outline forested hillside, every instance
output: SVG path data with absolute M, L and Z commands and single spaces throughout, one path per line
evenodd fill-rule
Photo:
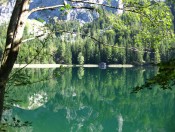
M 97 64 L 100 62 L 105 62 L 108 64 L 132 64 L 136 65 L 149 64 L 156 64 L 168 60 L 174 56 L 174 52 L 173 48 L 175 44 L 173 28 L 173 15 L 170 13 L 174 11 L 174 8 L 171 9 L 162 2 L 162 11 L 155 8 L 148 8 L 144 11 L 146 15 L 130 12 L 125 12 L 121 15 L 117 15 L 100 9 L 98 10 L 100 17 L 96 20 L 91 23 L 87 23 L 83 25 L 76 21 L 55 21 L 46 25 L 53 33 L 51 37 L 47 38 L 47 41 L 41 43 L 41 41 L 36 39 L 26 42 L 22 47 L 20 54 L 18 58 L 17 63 L 49 63 L 72 64 Z M 5 41 L 6 30 L 6 26 L 2 25 L 1 30 L 0 47 L 0 56 L 2 56 L 2 52 Z M 32 36 L 28 33 L 28 27 L 26 27 L 25 38 L 30 37 Z M 151 16 L 156 19 L 160 19 L 159 23 L 155 23 L 158 21 L 150 21 Z M 37 20 L 42 22 L 42 18 Z M 161 13 L 166 11 L 168 14 Z

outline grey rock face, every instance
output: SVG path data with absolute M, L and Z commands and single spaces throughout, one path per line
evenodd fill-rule
M 80 22 L 81 23 L 91 22 L 99 17 L 99 14 L 97 12 L 93 11 L 91 11 L 83 9 L 72 9 L 66 12 L 66 15 L 65 12 L 61 12 L 59 9 L 54 9 L 56 10 L 50 10 L 38 12 L 33 13 L 29 18 L 36 19 L 41 18 L 48 22 L 51 19 L 55 17 L 56 17 L 60 20 L 65 20 L 69 21 L 72 20 L 76 20 Z M 46 6 L 59 5 L 57 4 L 63 5 L 64 1 L 64 0 L 35 0 L 35 1 L 31 3 L 31 9 L 40 6 Z M 87 4 L 78 3 L 76 4 L 71 4 L 69 1 L 65 0 L 67 3 L 72 5 L 75 6 L 86 6 Z M 91 2 L 97 2 L 103 3 L 103 0 L 91 0 Z
M 36 12 L 30 15 L 29 18 L 32 19 L 36 19 L 40 18 L 46 21 L 47 21 L 52 18 L 57 17 L 61 16 L 60 15 L 60 11 L 57 9 L 53 10 L 47 10 Z M 37 8 L 35 7 L 50 6 L 57 5 L 61 5 L 63 4 L 63 0 L 33 0 L 30 5 L 30 9 Z
M 65 12 L 62 12 L 58 9 L 54 9 L 56 10 L 47 10 L 36 12 L 30 15 L 29 18 L 30 19 L 42 19 L 46 21 L 47 22 L 52 19 L 55 18 L 56 18 L 59 20 L 68 20 L 68 21 L 72 20 L 76 20 L 80 22 L 81 23 L 91 22 L 99 17 L 99 15 L 96 11 L 92 11 L 83 9 L 73 9 L 69 10 L 65 15 Z M 11 16 L 12 11 L 15 4 L 15 0 L 8 0 L 10 1 L 1 5 L 0 6 L 0 24 L 6 22 L 8 22 Z M 64 2 L 64 0 L 33 0 L 31 2 L 30 9 L 32 9 L 38 7 L 45 6 L 62 5 Z M 108 0 L 88 0 L 91 2 L 96 2 L 101 4 L 105 4 L 107 3 L 106 1 Z M 112 0 L 111 5 L 119 7 L 121 5 L 118 5 L 118 1 L 114 0 Z M 74 3 L 73 6 L 88 6 L 90 5 L 79 3 Z M 112 12 L 117 13 L 117 10 L 106 8 L 107 10 L 111 10 Z M 65 0 L 69 5 L 71 3 L 67 0 Z M 118 0 L 120 1 L 122 0 Z
M 0 5 L 0 24 L 3 23 L 5 23 L 9 21 L 13 10 L 13 8 L 15 4 L 15 0 L 9 0 L 9 2 L 5 3 Z

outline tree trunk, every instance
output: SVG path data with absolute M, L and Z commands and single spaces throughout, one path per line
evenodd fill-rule
M 6 85 L 8 81 L 9 76 L 12 70 L 14 64 L 17 58 L 19 50 L 19 48 L 23 34 L 24 29 L 26 21 L 30 13 L 29 14 L 29 10 L 30 0 L 17 0 L 15 4 L 15 5 L 11 18 L 8 28 L 7 33 L 5 49 L 3 54 L 1 66 L 0 71 L 0 118 L 1 120 L 3 109 L 3 105 L 5 90 Z
M 0 79 L 0 118 L 1 120 L 3 109 L 4 96 L 5 92 L 5 86 L 2 79 Z M 1 74 L 1 73 L 0 72 L 0 74 Z

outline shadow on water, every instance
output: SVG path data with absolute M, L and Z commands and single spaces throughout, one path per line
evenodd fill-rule
M 150 78 L 142 85 L 141 86 L 137 86 L 133 88 L 132 93 L 136 93 L 144 89 L 153 89 L 155 86 L 156 85 L 160 86 L 158 87 L 164 90 L 172 90 L 175 86 L 175 66 L 174 68 L 175 63 L 175 59 L 172 59 L 167 62 L 166 62 L 159 64 L 159 71 L 157 75 Z
M 32 122 L 32 126 L 28 126 L 19 128 L 8 128 L 12 131 L 42 132 L 46 131 L 53 132 L 57 131 L 62 132 L 69 132 L 99 131 L 108 132 L 109 130 L 112 132 L 119 131 L 117 132 L 152 131 L 164 131 L 170 132 L 175 130 L 169 123 L 173 124 L 175 122 L 174 113 L 175 103 L 174 105 L 175 91 L 163 91 L 157 86 L 151 90 L 143 90 L 135 94 L 131 94 L 133 87 L 144 85 L 145 80 L 152 77 L 157 74 L 157 68 L 123 68 L 102 70 L 97 68 L 68 68 L 60 76 L 56 76 L 59 70 L 47 70 L 41 71 L 33 70 L 35 71 L 29 70 L 24 71 L 32 74 L 31 78 L 33 77 L 33 73 L 38 74 L 37 78 L 50 74 L 55 75 L 52 79 L 24 86 L 13 87 L 9 92 L 9 97 L 23 101 L 14 103 L 12 107 L 4 112 L 4 118 L 8 118 L 12 117 L 23 122 L 27 121 Z

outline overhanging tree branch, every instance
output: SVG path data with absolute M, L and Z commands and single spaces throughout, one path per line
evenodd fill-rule
M 77 0 L 69 0 L 70 2 L 75 3 L 79 3 L 93 5 L 97 5 L 110 8 L 115 9 L 123 10 L 126 11 L 130 11 L 130 12 L 134 11 L 134 9 L 139 9 L 146 8 L 150 7 L 156 4 L 157 4 L 159 3 L 155 1 L 150 4 L 146 5 L 142 5 L 138 3 L 134 2 L 136 3 L 134 5 L 130 5 L 130 4 L 123 7 L 125 8 L 122 8 L 115 6 L 105 4 L 101 3 L 87 1 Z M 135 8 L 133 9 L 130 8 Z
M 87 1 L 77 0 L 68 0 L 72 3 L 80 3 L 92 5 L 97 5 L 110 8 L 116 9 L 123 10 L 127 11 L 126 7 L 127 9 L 127 7 L 131 8 L 136 6 L 127 6 L 124 8 L 120 8 L 116 6 L 109 5 L 101 3 Z M 35 8 L 30 11 L 29 10 L 29 14 L 31 14 L 38 11 L 46 10 L 50 10 L 62 7 L 64 7 L 69 4 L 63 4 L 61 5 L 47 6 L 43 6 Z M 95 9 L 95 7 L 87 6 L 73 6 L 70 8 L 83 9 Z M 138 4 L 137 8 L 149 8 L 147 7 L 154 5 L 152 4 L 150 4 L 145 6 L 139 5 Z M 153 3 L 156 4 L 158 3 L 156 2 Z M 133 10 L 128 10 L 128 11 L 132 11 Z
M 54 5 L 56 6 L 43 7 L 38 7 L 33 9 L 28 13 L 32 14 L 31 13 L 43 10 L 49 10 L 57 8 L 64 7 L 66 5 Z
M 24 43 L 35 39 L 38 38 L 42 37 L 46 35 L 46 33 L 44 34 L 38 35 L 34 37 L 26 39 L 21 41 L 21 43 Z
M 123 46 L 110 45 L 101 41 L 94 37 L 93 36 L 81 33 L 79 33 L 79 35 L 84 36 L 85 36 L 91 39 L 95 42 L 104 46 L 109 47 L 115 48 L 122 49 L 130 50 L 136 52 L 151 53 L 156 53 L 156 51 L 154 52 L 150 51 L 150 49 L 146 48 L 139 49 L 135 47 L 131 47 L 127 48 Z M 72 32 L 64 30 L 55 30 L 57 31 L 52 31 L 52 32 L 39 35 L 28 39 L 22 40 L 22 44 L 23 43 L 36 39 L 37 39 L 44 36 L 53 34 L 57 32 L 63 33 L 76 34 L 77 34 L 76 32 Z
M 47 10 L 53 10 L 57 8 L 65 7 L 67 5 L 54 5 L 56 6 L 52 6 L 44 7 L 46 6 L 42 7 L 38 7 L 33 9 L 28 13 L 31 14 L 38 11 Z M 73 6 L 70 8 L 77 9 L 85 9 L 94 10 L 95 8 L 94 7 L 82 6 Z
M 105 4 L 93 2 L 88 1 L 76 0 L 70 0 L 70 2 L 79 3 L 87 4 L 92 5 L 97 5 L 111 8 L 116 9 L 124 10 L 124 8 L 120 8 L 116 6 L 113 6 Z

